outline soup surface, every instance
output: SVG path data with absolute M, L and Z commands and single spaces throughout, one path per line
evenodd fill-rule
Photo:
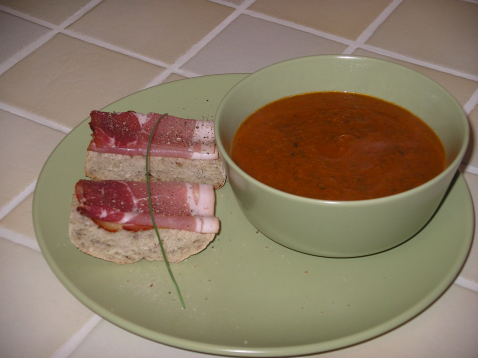
M 369 199 L 393 195 L 416 187 L 435 177 L 445 169 L 445 150 L 439 138 L 428 125 L 408 111 L 394 104 L 366 95 L 338 92 L 313 92 L 284 98 L 266 105 L 248 117 L 241 125 L 233 138 L 231 156 L 235 163 L 248 174 L 265 184 L 282 191 L 301 196 L 318 199 L 344 201 Z

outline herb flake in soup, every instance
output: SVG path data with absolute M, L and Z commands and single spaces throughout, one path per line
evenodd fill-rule
M 361 94 L 337 92 L 313 92 L 280 99 L 261 108 L 247 118 L 241 125 L 234 136 L 230 155 L 238 166 L 254 178 L 276 189 L 293 194 L 316 199 L 341 201 L 370 199 L 388 196 L 412 189 L 430 180 L 442 172 L 446 167 L 445 151 L 440 139 L 427 124 L 407 110 L 384 100 Z

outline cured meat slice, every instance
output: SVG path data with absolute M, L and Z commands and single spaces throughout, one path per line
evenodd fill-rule
M 147 186 L 145 182 L 133 182 L 108 180 L 100 181 L 80 180 L 75 187 L 75 194 L 79 202 L 78 210 L 82 215 L 90 217 L 99 225 L 108 231 L 117 231 L 123 228 L 131 231 L 148 230 L 153 228 L 149 207 Z M 214 215 L 215 194 L 212 186 L 204 184 L 194 184 L 174 182 L 150 182 L 152 203 L 155 221 L 158 227 L 208 233 L 217 233 L 219 229 L 219 221 Z
M 119 154 L 134 156 L 138 155 L 145 156 L 150 136 L 155 124 L 162 115 L 155 113 L 144 114 L 131 111 L 127 112 L 111 112 L 92 111 L 90 115 L 91 119 L 90 126 L 93 138 L 87 150 L 96 152 Z M 188 159 L 218 159 L 218 150 L 215 143 L 214 126 L 213 121 L 200 121 L 175 117 L 167 115 L 161 119 L 153 137 L 149 154 L 153 156 L 172 157 Z
M 194 184 L 178 182 L 151 182 L 150 185 L 153 209 L 152 211 L 165 215 L 200 216 L 214 216 L 214 210 L 215 194 L 212 186 L 204 184 Z M 108 207 L 123 212 L 149 212 L 149 206 L 147 186 L 146 182 L 123 181 L 107 180 L 102 181 L 80 180 L 75 187 L 75 192 L 78 200 L 82 206 L 89 206 Z

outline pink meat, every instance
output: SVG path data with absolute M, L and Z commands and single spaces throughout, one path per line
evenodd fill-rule
M 131 111 L 116 113 L 94 111 L 90 113 L 91 118 L 90 127 L 93 132 L 93 138 L 87 150 L 96 152 L 145 156 L 149 139 L 154 126 L 161 115 L 156 113 L 142 114 Z M 218 159 L 218 152 L 215 142 L 213 121 L 199 121 L 188 119 L 184 119 L 167 115 L 161 119 L 152 139 L 150 155 L 191 159 Z
M 93 219 L 101 226 L 101 222 L 120 224 L 122 228 L 134 231 L 153 228 L 149 207 L 146 182 L 106 181 L 100 181 L 80 180 L 75 186 L 75 193 L 79 203 L 78 212 Z M 152 182 L 150 186 L 155 223 L 159 227 L 209 233 L 217 233 L 219 229 L 219 221 L 214 215 L 214 204 L 215 200 L 214 191 L 212 185 L 171 182 Z

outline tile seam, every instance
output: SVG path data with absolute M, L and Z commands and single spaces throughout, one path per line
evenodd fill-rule
M 0 5 L 0 11 L 2 11 L 9 14 L 20 18 L 44 27 L 48 28 L 48 29 L 52 30 L 57 26 L 50 23 L 40 19 L 23 13 L 3 5 Z
M 51 129 L 59 131 L 63 133 L 68 134 L 72 129 L 61 125 L 53 121 L 40 116 L 22 109 L 14 106 L 9 105 L 3 102 L 0 102 L 0 109 L 5 111 L 19 116 L 50 128 Z
M 56 30 L 60 29 L 65 28 L 77 20 L 90 11 L 100 3 L 104 0 L 92 0 L 86 5 L 65 20 L 59 25 L 56 25 L 36 17 L 32 16 L 26 14 L 3 5 L 0 5 L 0 11 L 2 11 L 33 23 L 43 26 L 52 30 Z
M 463 167 L 462 170 L 463 171 L 471 174 L 478 175 L 478 168 L 474 166 L 466 164 L 463 164 L 462 167 Z
M 465 172 L 476 175 L 478 175 L 478 168 L 474 166 L 470 165 L 466 163 L 461 163 L 459 167 L 459 169 L 462 173 Z
M 4 6 L 0 6 L 0 10 L 23 19 L 35 23 L 51 30 L 47 33 L 25 47 L 21 49 L 0 65 L 0 75 L 2 74 L 36 50 L 42 46 L 57 34 L 63 30 L 72 23 L 80 18 L 104 0 L 94 0 L 69 17 L 58 26 L 28 15 L 22 13 Z
M 94 314 L 87 322 L 62 345 L 49 357 L 52 358 L 66 358 L 70 356 L 79 346 L 87 337 L 92 331 L 103 319 L 99 315 Z
M 202 75 L 189 70 L 184 69 L 180 68 L 175 71 L 174 72 L 174 73 L 185 76 L 186 77 L 192 78 L 195 77 L 202 76 Z
M 212 2 L 238 9 L 244 14 L 288 27 L 337 42 L 350 46 L 358 45 L 353 49 L 361 48 L 369 51 L 423 66 L 429 68 L 471 80 L 478 81 L 478 76 L 476 76 L 426 62 L 395 53 L 372 46 L 363 44 L 357 44 L 356 41 L 350 40 L 287 21 L 276 18 L 263 14 L 248 10 L 240 10 L 239 8 L 247 9 L 255 0 L 243 3 L 240 7 L 236 7 L 232 4 L 223 3 L 209 0 Z M 67 26 L 71 23 L 67 20 L 59 27 L 43 21 L 20 13 L 0 5 L 0 9 L 6 12 L 52 29 L 51 33 L 47 34 L 50 38 L 59 33 L 115 51 L 161 67 L 166 67 L 165 72 L 146 86 L 146 88 L 160 83 L 172 73 L 179 73 L 179 67 L 184 64 L 182 63 L 178 67 L 176 63 L 169 65 L 146 57 L 127 50 L 122 49 L 110 44 L 84 36 L 61 28 Z M 87 13 L 83 9 L 73 15 L 68 19 L 76 19 Z M 20 58 L 6 69 L 0 66 L 0 74 L 2 73 L 25 57 Z M 90 3 L 92 8 L 102 2 L 102 0 L 95 0 Z M 403 0 L 395 0 L 392 4 L 401 2 Z M 196 53 L 186 60 L 190 60 Z
M 246 0 L 239 6 L 228 16 L 219 24 L 205 36 L 200 40 L 192 46 L 182 55 L 177 58 L 175 62 L 171 65 L 160 75 L 151 81 L 146 87 L 146 88 L 158 85 L 162 83 L 170 74 L 178 70 L 191 59 L 213 39 L 220 33 L 232 22 L 239 16 L 243 13 L 245 9 L 255 2 L 255 0 Z
M 474 166 L 466 164 L 464 164 L 463 172 L 464 171 L 465 171 L 472 174 L 478 175 L 478 168 Z
M 170 66 L 168 64 L 158 60 L 153 59 L 143 55 L 130 51 L 109 43 L 84 35 L 75 32 L 70 30 L 64 30 L 59 32 L 60 33 L 87 43 L 119 53 L 129 57 L 137 59 L 142 61 L 159 67 L 166 68 Z
M 350 54 L 361 45 L 365 43 L 373 34 L 378 28 L 402 2 L 402 0 L 393 0 L 377 17 L 359 36 L 354 42 L 354 43 L 347 48 L 342 54 Z
M 239 5 L 232 3 L 231 3 L 226 0 L 207 0 L 210 2 L 222 5 L 233 8 L 237 9 L 240 5 Z
M 462 72 L 449 68 L 437 65 L 424 61 L 416 59 L 374 46 L 363 44 L 359 48 L 382 55 L 400 60 L 425 67 L 431 69 L 446 73 L 459 77 L 467 79 L 478 82 L 478 76 Z
M 478 102 L 478 88 L 472 95 L 465 105 L 463 107 L 464 110 L 467 115 L 469 115 L 471 111 L 473 111 L 476 106 L 477 106 Z
M 270 22 L 285 26 L 291 28 L 317 36 L 340 43 L 349 46 L 353 45 L 354 41 L 352 40 L 346 39 L 336 35 L 331 34 L 318 30 L 298 24 L 285 20 L 284 20 L 267 15 L 257 12 L 249 10 L 244 10 L 243 14 Z
M 0 228 L 0 237 L 1 237 L 9 241 L 22 246 L 26 247 L 35 251 L 41 253 L 41 250 L 39 246 L 37 241 L 33 239 L 8 229 L 2 228 Z
M 155 66 L 160 67 L 165 71 L 170 70 L 169 74 L 174 73 L 188 77 L 196 77 L 201 75 L 188 70 L 177 68 L 179 69 L 169 69 L 173 64 L 168 64 L 159 60 L 156 60 L 140 54 L 127 50 L 112 44 L 110 44 L 101 40 L 90 37 L 89 36 L 80 34 L 70 30 L 64 30 L 59 32 L 60 33 L 87 43 L 127 56 Z M 149 84 L 143 88 L 152 87 Z
M 19 194 L 15 197 L 9 202 L 7 204 L 0 208 L 0 220 L 4 218 L 7 215 L 21 203 L 31 194 L 34 192 L 37 181 L 35 179 L 35 181 L 31 183 Z
M 475 292 L 478 293 L 478 283 L 464 278 L 460 276 L 453 282 L 457 285 Z
M 0 65 L 0 76 L 18 63 L 33 52 L 42 46 L 58 33 L 55 31 L 51 31 L 43 35 L 33 42 L 26 46 L 21 48 L 18 52 L 14 54 L 2 63 Z
M 64 29 L 71 24 L 79 19 L 94 8 L 95 7 L 100 4 L 104 0 L 91 0 L 88 4 L 84 6 L 79 10 L 69 17 L 59 25 L 59 29 Z
M 478 82 L 478 76 L 466 73 L 446 67 L 437 65 L 424 61 L 416 59 L 373 46 L 364 44 L 358 44 L 357 48 L 359 48 L 378 54 L 415 64 L 431 69 L 450 74 L 459 77 L 472 80 Z M 350 40 L 334 35 L 310 28 L 284 20 L 283 20 L 249 10 L 245 10 L 243 14 L 288 27 L 337 42 L 344 44 L 350 47 L 355 45 L 357 41 Z M 404 0 L 396 0 L 401 2 Z
M 13 55 L 0 65 L 0 75 L 19 62 L 28 55 L 40 47 L 57 34 L 60 33 L 97 46 L 143 61 L 166 69 L 169 65 L 161 61 L 149 58 L 131 51 L 126 50 L 109 43 L 80 34 L 66 28 L 104 0 L 96 0 L 91 2 L 58 26 L 28 15 L 22 13 L 4 6 L 0 5 L 0 10 L 28 21 L 52 30 L 39 38 L 28 46 L 23 48 L 20 52 Z M 191 76 L 197 76 L 200 74 L 195 74 L 191 73 Z M 230 7 L 235 7 L 230 4 L 226 5 Z

